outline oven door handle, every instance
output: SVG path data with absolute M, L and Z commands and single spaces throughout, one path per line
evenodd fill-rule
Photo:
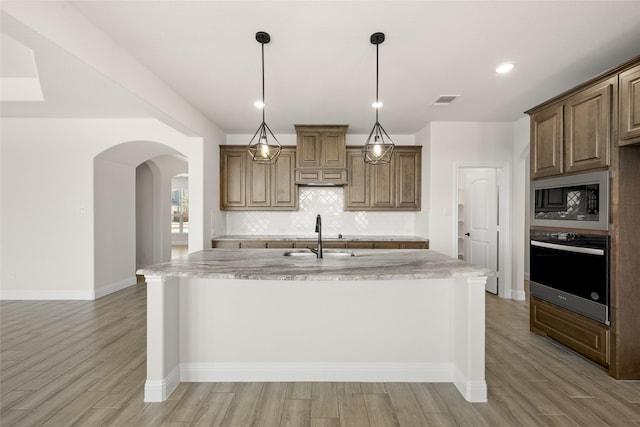
M 551 249 L 568 252 L 572 252 L 579 253 L 595 255 L 604 256 L 605 252 L 603 249 L 590 248 L 570 246 L 563 245 L 531 240 L 531 245 L 534 246 Z

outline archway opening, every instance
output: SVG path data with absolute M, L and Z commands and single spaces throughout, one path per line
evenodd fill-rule
M 94 158 L 94 282 L 96 298 L 137 283 L 135 272 L 139 267 L 171 259 L 171 177 L 188 170 L 187 157 L 171 146 L 152 141 L 129 141 L 104 151 Z

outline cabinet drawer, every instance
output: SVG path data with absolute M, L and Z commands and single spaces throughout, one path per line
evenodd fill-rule
M 601 365 L 605 367 L 609 366 L 609 328 L 605 325 L 537 298 L 531 296 L 530 307 L 530 330 L 535 333 L 548 336 Z

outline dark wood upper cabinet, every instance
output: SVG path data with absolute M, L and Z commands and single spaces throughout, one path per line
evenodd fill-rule
M 220 209 L 244 208 L 246 205 L 246 198 L 245 183 L 247 172 L 247 164 L 250 160 L 245 149 L 238 149 L 238 147 L 226 147 L 220 146 L 220 190 L 221 198 Z
M 297 167 L 312 168 L 317 168 L 321 166 L 321 162 L 320 158 L 321 152 L 321 145 L 322 137 L 321 132 L 313 130 L 303 129 L 305 130 L 297 130 Z
M 638 65 L 620 74 L 619 79 L 619 129 L 618 146 L 640 143 L 640 65 Z
M 556 104 L 548 107 L 535 113 L 531 117 L 531 170 L 532 178 L 538 178 L 562 174 L 564 170 L 563 147 L 563 116 L 564 108 L 563 104 Z
M 565 103 L 565 160 L 566 172 L 575 172 L 607 167 L 610 163 L 610 152 L 613 91 L 617 83 L 617 78 L 613 77 L 586 89 L 569 98 Z
M 395 159 L 394 161 L 395 165 L 396 204 L 397 208 L 411 210 L 420 210 L 421 206 L 421 185 L 422 181 L 421 172 L 421 147 L 406 149 L 408 148 L 402 147 L 394 152 Z
M 247 163 L 246 189 L 247 199 L 247 207 L 252 208 L 265 208 L 271 206 L 271 165 L 262 163 L 254 163 L 249 156 Z
M 298 206 L 298 186 L 295 185 L 294 178 L 296 151 L 292 148 L 284 148 L 275 164 L 271 165 L 271 206 L 278 208 L 285 208 L 297 210 Z
M 531 175 L 534 179 L 590 170 L 606 168 L 610 165 L 610 153 L 612 129 L 611 125 L 612 121 L 614 93 L 617 87 L 617 78 L 611 77 L 584 88 L 566 98 L 531 111 Z
M 351 210 L 364 210 L 370 208 L 370 192 L 369 169 L 364 161 L 364 156 L 361 149 L 348 149 L 346 154 L 348 175 L 348 183 L 344 188 L 345 207 Z
M 329 184 L 342 185 L 347 181 L 346 158 L 346 125 L 295 125 L 297 137 L 296 180 L 297 184 Z
M 272 164 L 265 164 L 253 162 L 245 147 L 241 146 L 221 146 L 220 162 L 221 160 L 220 175 L 221 197 L 220 210 L 298 210 L 298 189 L 294 182 L 295 172 L 295 162 L 296 150 L 291 147 L 284 147 L 276 163 Z
M 399 210 L 418 211 L 421 207 L 421 146 L 395 146 L 391 163 L 375 165 L 365 164 L 361 147 L 351 147 L 347 149 L 349 179 L 344 191 L 345 203 L 345 210 L 351 211 L 364 210 L 372 211 Z

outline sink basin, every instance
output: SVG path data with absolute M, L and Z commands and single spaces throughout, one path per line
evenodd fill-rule
M 327 249 L 323 251 L 323 257 L 351 257 L 355 256 L 355 252 L 348 250 L 333 250 Z M 316 254 L 306 249 L 301 249 L 297 250 L 293 250 L 284 252 L 283 256 L 296 257 L 316 257 Z

